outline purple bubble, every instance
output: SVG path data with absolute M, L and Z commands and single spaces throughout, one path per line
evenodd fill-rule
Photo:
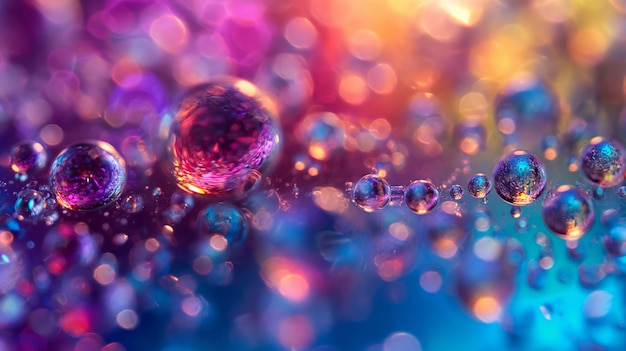
M 270 167 L 279 148 L 280 139 L 278 126 L 267 105 L 263 104 L 263 99 L 258 93 L 258 89 L 248 82 L 239 80 L 232 85 L 223 83 L 211 83 L 197 88 L 185 97 L 177 110 L 170 128 L 167 147 L 171 171 L 180 188 L 191 193 L 204 194 L 220 197 L 228 197 L 240 195 L 251 189 L 260 178 L 262 173 Z
M 74 210 L 90 210 L 105 206 L 118 199 L 124 188 L 126 181 L 125 161 L 110 144 L 100 141 L 89 141 L 75 144 L 62 151 L 55 160 L 51 168 L 50 184 L 58 202 L 63 207 Z
M 404 195 L 407 207 L 417 214 L 424 214 L 431 211 L 437 204 L 439 199 L 439 194 L 433 183 L 423 180 L 419 180 L 411 183 L 407 188 Z

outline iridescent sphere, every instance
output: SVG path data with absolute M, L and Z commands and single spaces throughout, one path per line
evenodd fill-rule
M 296 131 L 296 135 L 301 142 L 307 149 L 309 155 L 316 160 L 327 160 L 335 153 L 342 149 L 346 137 L 344 128 L 341 119 L 333 113 L 329 112 L 319 112 L 307 115 L 302 122 L 300 122 Z
M 499 92 L 495 102 L 495 115 L 499 131 L 503 134 L 506 143 L 521 143 L 530 148 L 537 146 L 545 135 L 556 135 L 559 119 L 559 103 L 555 94 L 544 82 L 534 75 L 521 75 L 514 78 Z
M 453 200 L 459 200 L 463 197 L 464 193 L 464 191 L 461 185 L 455 184 L 450 187 L 450 195 Z
M 562 185 L 548 195 L 545 199 L 542 206 L 542 213 L 545 224 L 555 233 L 561 237 L 568 240 L 574 240 L 580 238 L 586 233 L 593 223 L 595 214 L 593 203 L 587 193 L 581 189 L 568 185 Z
M 352 201 L 363 210 L 367 212 L 372 212 L 380 210 L 388 204 L 391 198 L 391 187 L 385 179 L 377 175 L 370 174 L 361 178 L 355 185 L 352 192 Z
M 439 197 L 438 191 L 432 183 L 425 180 L 418 180 L 413 182 L 406 188 L 404 196 L 407 207 L 417 214 L 424 214 L 432 210 L 437 205 Z
M 85 141 L 70 146 L 61 152 L 54 161 L 51 168 L 50 185 L 58 203 L 65 208 L 73 210 L 90 210 L 105 206 L 119 198 L 124 188 L 126 181 L 125 161 L 112 145 L 102 141 Z
M 610 187 L 615 186 L 622 182 L 626 168 L 626 152 L 620 143 L 616 141 L 602 138 L 603 137 L 596 137 L 591 139 L 590 144 L 583 150 L 581 158 L 581 169 L 590 181 L 597 184 L 602 187 Z
M 14 207 L 16 216 L 20 220 L 37 220 L 43 214 L 45 207 L 46 201 L 42 193 L 36 190 L 32 189 L 24 189 L 18 193 L 16 201 Z
M 210 205 L 205 209 L 199 213 L 198 222 L 198 229 L 200 233 L 212 236 L 219 235 L 227 241 L 228 245 L 233 246 L 242 243 L 247 236 L 248 230 L 248 222 L 246 216 L 236 207 L 227 203 L 216 203 Z
M 46 150 L 40 143 L 33 141 L 27 141 L 19 144 L 14 147 L 11 153 L 11 169 L 15 172 L 21 174 L 33 173 L 44 168 L 47 162 L 48 156 Z
M 278 151 L 280 142 L 279 129 L 268 99 L 260 95 L 259 90 L 248 81 L 238 80 L 231 83 L 210 83 L 199 87 L 190 92 L 182 101 L 172 120 L 166 123 L 168 166 L 179 187 L 188 193 L 205 194 L 220 198 L 238 196 L 251 189 L 272 164 Z
M 493 175 L 496 191 L 501 198 L 508 203 L 521 206 L 530 204 L 536 200 L 541 194 L 545 187 L 547 179 L 544 165 L 533 155 L 525 151 L 517 150 L 503 156 L 496 164 L 494 168 Z
M 485 174 L 480 173 L 471 177 L 468 183 L 468 190 L 471 195 L 476 198 L 483 198 L 487 196 L 491 190 L 491 186 L 490 182 L 488 178 Z
M 623 223 L 619 223 L 611 228 L 603 237 L 603 243 L 606 250 L 610 255 L 618 257 L 626 256 L 626 225 Z

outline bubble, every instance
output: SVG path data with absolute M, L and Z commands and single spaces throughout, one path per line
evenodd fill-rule
M 39 143 L 34 141 L 27 141 L 19 144 L 14 147 L 11 153 L 11 168 L 15 173 L 24 174 L 33 173 L 44 168 L 47 162 L 48 157 L 47 152 L 43 146 Z
M 126 180 L 125 162 L 116 150 L 109 144 L 102 141 L 87 141 L 72 145 L 61 152 L 54 161 L 51 168 L 50 184 L 58 202 L 63 207 L 74 210 L 89 210 L 105 206 L 118 199 L 124 188 Z
M 588 179 L 592 182 L 602 187 L 610 187 L 615 186 L 622 182 L 626 168 L 626 152 L 620 143 L 616 141 L 602 138 L 603 137 L 596 137 L 591 139 L 590 144 L 583 150 L 581 158 L 581 168 Z
M 625 199 L 626 197 L 626 186 L 621 186 L 617 191 L 617 196 L 621 199 Z
M 464 191 L 461 185 L 455 184 L 450 187 L 450 195 L 453 200 L 459 200 L 463 197 L 464 193 Z
M 461 249 L 469 233 L 468 227 L 465 219 L 463 218 L 460 206 L 456 202 L 448 201 L 442 203 L 439 207 L 432 211 L 430 215 L 426 217 L 423 225 L 425 230 L 427 239 L 431 249 L 436 255 L 445 259 L 449 259 L 455 257 Z
M 544 165 L 533 155 L 525 151 L 518 150 L 505 155 L 497 162 L 493 172 L 493 176 L 495 184 L 495 189 L 499 196 L 505 201 L 512 204 L 520 206 L 531 204 L 540 196 L 545 187 L 547 179 Z
M 570 240 L 578 239 L 588 231 L 594 220 L 595 213 L 593 204 L 587 193 L 580 189 L 569 185 L 562 185 L 547 196 L 542 205 L 542 213 L 545 224 L 555 233 L 565 239 Z
M 623 223 L 619 223 L 611 228 L 604 234 L 603 239 L 603 243 L 605 248 L 607 252 L 613 256 L 621 257 L 626 255 L 626 227 Z
M 16 202 L 14 206 L 16 216 L 20 220 L 34 221 L 41 217 L 44 212 L 46 202 L 41 192 L 37 191 L 33 189 L 24 189 L 18 193 Z
M 225 203 L 216 203 L 209 206 L 199 213 L 198 224 L 199 232 L 213 237 L 217 235 L 221 236 L 222 241 L 224 238 L 230 246 L 235 246 L 242 243 L 247 236 L 248 230 L 248 220 L 241 210 L 231 204 Z M 213 238 L 210 242 L 213 243 Z
M 134 214 L 139 212 L 143 209 L 144 205 L 144 201 L 142 196 L 138 194 L 130 194 L 126 196 L 122 202 L 122 208 L 125 212 Z
M 307 115 L 299 125 L 296 131 L 297 135 L 302 143 L 307 147 L 308 154 L 314 159 L 323 161 L 329 159 L 333 154 L 342 149 L 346 136 L 342 123 L 339 117 L 333 113 L 329 112 L 321 112 Z
M 471 195 L 476 198 L 484 198 L 488 195 L 491 190 L 491 186 L 490 182 L 488 178 L 485 174 L 480 173 L 475 175 L 469 180 L 468 185 L 468 190 Z
M 510 210 L 510 216 L 516 219 L 520 217 L 522 213 L 522 211 L 521 207 L 517 206 L 512 206 Z
M 166 145 L 170 169 L 180 188 L 190 193 L 205 194 L 217 197 L 229 197 L 241 195 L 251 189 L 272 164 L 278 151 L 280 142 L 279 130 L 269 100 L 261 95 L 258 89 L 247 81 L 239 80 L 232 83 L 210 83 L 196 88 L 183 99 L 168 128 Z
M 559 105 L 557 97 L 543 81 L 532 75 L 520 75 L 512 80 L 499 92 L 495 102 L 495 115 L 499 131 L 503 134 L 506 144 L 515 144 L 520 140 L 528 147 L 538 146 L 545 134 L 552 135 L 556 134 L 559 121 Z
M 438 191 L 432 183 L 424 180 L 418 180 L 411 183 L 406 189 L 404 196 L 407 207 L 417 214 L 424 214 L 432 210 L 437 205 L 439 197 Z
M 391 187 L 385 179 L 377 175 L 371 174 L 363 176 L 354 186 L 352 193 L 352 201 L 363 210 L 367 212 L 372 212 L 380 210 L 386 206 L 387 206 L 391 198 Z

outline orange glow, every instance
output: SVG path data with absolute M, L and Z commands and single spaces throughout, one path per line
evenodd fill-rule
M 555 159 L 558 155 L 557 149 L 549 148 L 544 151 L 544 156 L 546 159 L 551 161 Z
M 297 274 L 286 274 L 280 281 L 278 285 L 278 290 L 281 295 L 286 298 L 295 302 L 299 302 L 303 301 L 308 297 L 309 293 L 309 285 L 305 278 L 301 275 Z
M 149 31 L 150 36 L 156 45 L 166 52 L 175 53 L 180 51 L 186 44 L 188 40 L 188 31 L 186 25 L 176 16 L 169 14 L 165 14 L 155 19 L 151 24 Z
M 116 272 L 110 265 L 106 264 L 101 264 L 94 270 L 93 277 L 99 284 L 103 285 L 107 285 L 113 282 L 116 276 Z
M 306 271 L 296 263 L 281 257 L 272 257 L 265 260 L 262 265 L 262 277 L 268 287 L 275 289 L 282 296 L 294 302 L 303 302 L 310 294 L 310 278 L 306 276 Z
M 583 65 L 594 65 L 603 59 L 610 45 L 610 41 L 607 35 L 594 27 L 590 27 L 579 30 L 572 39 L 569 44 L 569 51 L 575 61 Z
M 214 250 L 219 251 L 223 251 L 227 248 L 228 244 L 228 242 L 226 238 L 222 235 L 217 234 L 219 235 L 215 235 L 210 238 L 210 245 Z
M 342 213 L 348 206 L 348 200 L 344 197 L 342 192 L 336 188 L 330 187 L 317 187 L 312 192 L 313 199 L 315 204 L 322 209 L 329 212 Z
M 14 238 L 13 234 L 9 231 L 8 231 L 5 230 L 0 232 L 0 244 L 7 246 L 11 244 L 13 242 Z
M 347 102 L 354 105 L 358 105 L 364 102 L 368 98 L 369 92 L 367 85 L 364 79 L 360 76 L 356 74 L 349 73 L 342 76 L 339 83 L 339 94 L 342 99 Z
M 500 317 L 502 310 L 500 303 L 494 298 L 490 296 L 485 296 L 477 299 L 473 306 L 473 312 L 476 317 L 480 320 L 486 323 L 491 323 L 497 321 Z
M 458 246 L 455 241 L 449 238 L 443 238 L 438 240 L 433 243 L 433 248 L 436 254 L 441 257 L 447 259 L 451 258 L 455 256 L 458 250 Z
M 396 258 L 380 262 L 376 262 L 378 274 L 382 280 L 389 282 L 396 280 L 403 273 L 404 267 L 404 263 L 401 258 Z

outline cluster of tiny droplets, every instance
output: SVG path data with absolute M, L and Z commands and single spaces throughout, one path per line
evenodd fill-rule
M 511 1 L 489 8 L 489 1 L 420 1 L 306 1 L 294 6 L 272 1 L 26 1 L 0 1 L 0 133 L 12 144 L 12 133 L 34 139 L 16 144 L 0 156 L 0 165 L 15 172 L 2 183 L 7 200 L 0 212 L 0 350 L 39 350 L 106 351 L 203 349 L 268 350 L 380 349 L 385 351 L 459 349 L 457 339 L 468 349 L 478 349 L 476 339 L 493 348 L 527 349 L 539 340 L 545 349 L 624 350 L 621 277 L 626 273 L 626 221 L 623 216 L 625 153 L 619 141 L 596 136 L 608 96 L 612 104 L 624 94 L 621 82 L 625 2 Z M 455 325 L 449 310 L 419 318 L 405 305 L 435 302 L 451 292 L 477 321 L 500 324 L 501 338 L 443 338 L 424 332 L 423 324 Z M 440 187 L 425 179 L 394 186 L 384 178 L 393 172 L 417 174 L 428 180 L 455 160 L 455 146 L 464 155 L 463 164 Z M 548 183 L 542 155 L 551 170 L 565 160 L 572 177 L 581 175 L 591 184 L 561 185 Z M 482 151 L 500 136 L 506 151 L 488 175 L 471 171 L 469 165 L 482 168 Z M 348 197 L 335 187 L 355 166 L 379 170 L 349 186 Z M 464 196 L 465 191 L 485 204 L 492 188 L 511 210 L 499 213 Z M 547 326 L 557 332 L 564 323 L 567 336 L 575 325 L 576 338 L 550 338 L 535 332 Z M 285 140 L 271 104 L 267 106 L 260 90 L 276 98 Z M 255 84 L 239 79 L 215 82 L 214 76 L 234 73 L 253 79 Z M 192 88 L 171 110 L 168 93 Z M 621 138 L 626 128 L 626 109 L 619 118 L 613 137 Z M 83 131 L 100 141 L 72 144 Z M 401 205 L 420 216 L 401 216 L 401 211 L 383 211 Z M 531 68 L 537 62 L 537 72 L 514 75 L 519 67 Z M 276 153 L 283 143 L 291 148 L 279 162 Z M 534 60 L 537 46 L 555 48 Z M 371 277 L 388 283 L 380 295 Z M 350 201 L 365 212 L 383 212 L 373 216 L 349 209 Z M 393 331 L 407 314 L 406 332 Z M 372 337 L 356 339 L 349 329 L 365 335 L 373 328 Z M 595 233 L 591 231 L 596 211 L 602 213 Z M 585 317 L 583 324 L 570 324 L 572 315 Z M 530 216 L 541 210 L 543 223 L 535 223 Z M 539 230 L 543 224 L 564 243 Z M 68 145 L 46 170 L 53 153 Z M 579 304 L 560 301 L 576 294 Z M 473 334 L 480 325 L 458 331 Z M 561 101 L 555 92 L 569 91 Z M 392 315 L 394 323 L 378 323 Z M 470 180 L 458 185 L 461 174 Z M 271 175 L 273 165 L 284 166 Z M 492 84 L 505 84 L 496 92 Z

